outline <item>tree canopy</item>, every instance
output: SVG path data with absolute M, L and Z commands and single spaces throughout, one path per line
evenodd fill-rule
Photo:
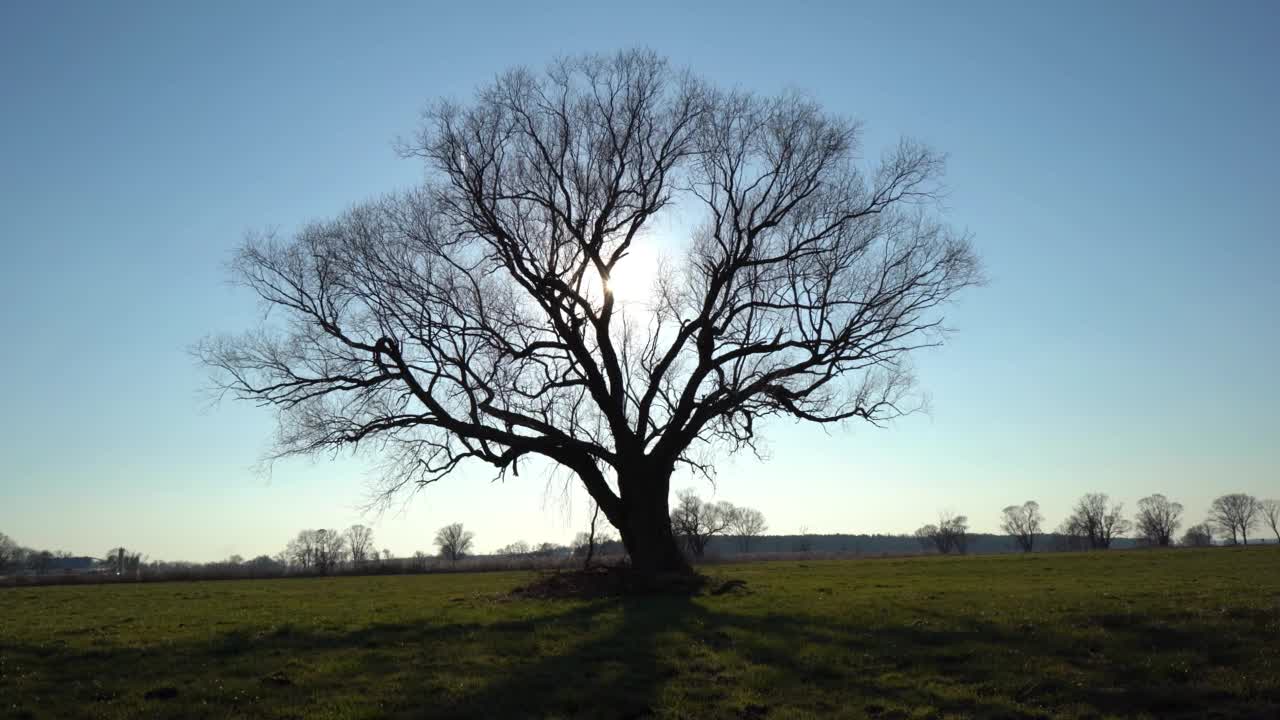
M 914 409 L 909 354 L 944 338 L 942 309 L 957 292 L 980 281 L 980 267 L 967 235 L 953 230 L 939 215 L 944 156 L 919 143 L 903 139 L 874 163 L 863 163 L 860 123 L 827 113 L 815 100 L 793 93 L 771 96 L 717 88 L 645 50 L 560 60 L 541 72 L 511 69 L 465 104 L 436 102 L 402 154 L 425 162 L 428 177 L 421 186 L 365 203 L 289 236 L 250 236 L 233 263 L 234 275 L 275 312 L 263 326 L 244 335 L 209 338 L 198 349 L 223 391 L 276 409 L 279 427 L 273 458 L 370 446 L 387 460 L 386 492 L 436 482 L 466 461 L 486 462 L 502 474 L 535 456 L 573 472 L 619 531 L 634 561 L 652 567 L 680 564 L 666 511 L 671 475 L 678 463 L 710 474 L 718 449 L 754 448 L 763 419 L 780 416 L 824 424 L 854 419 L 879 424 Z M 655 246 L 660 229 L 679 222 L 678 239 L 642 303 L 621 302 L 612 289 L 640 243 Z

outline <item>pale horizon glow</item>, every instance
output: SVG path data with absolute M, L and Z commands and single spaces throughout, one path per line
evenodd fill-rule
M 861 156 L 874 159 L 905 134 L 948 153 L 948 219 L 973 233 L 990 283 L 963 295 L 946 319 L 957 331 L 944 347 L 915 356 L 916 375 L 932 409 L 879 429 L 856 423 L 829 428 L 778 422 L 766 426 L 763 461 L 748 453 L 722 458 L 715 486 L 684 473 L 673 486 L 764 511 L 772 533 L 909 533 L 947 508 L 968 516 L 974 532 L 995 532 L 1002 507 L 1037 499 L 1051 529 L 1086 492 L 1107 492 L 1132 514 L 1140 498 L 1158 492 L 1186 505 L 1185 525 L 1202 521 L 1212 498 L 1230 491 L 1280 497 L 1280 383 L 1277 378 L 1280 248 L 1274 228 L 1280 104 L 1272 69 L 1280 64 L 1280 4 L 1144 2 L 1070 4 L 769 5 L 657 3 L 626 12 L 592 2 L 553 14 L 534 6 L 286 4 L 228 5 L 20 3 L 7 8 L 0 26 L 0 217 L 0 332 L 9 351 L 0 355 L 0 530 L 23 545 L 97 556 L 120 544 L 156 559 L 202 561 L 277 553 L 300 529 L 370 524 L 377 546 L 400 556 L 428 550 L 437 527 L 463 521 L 485 552 L 518 540 L 566 542 L 587 523 L 587 497 L 534 465 L 494 483 L 494 469 L 472 464 L 378 516 L 362 513 L 376 456 L 281 461 L 268 478 L 252 470 L 275 432 L 269 411 L 228 400 L 210 409 L 202 392 L 208 378 L 186 350 L 204 335 L 250 329 L 261 312 L 248 292 L 228 285 L 225 265 L 246 231 L 279 228 L 282 234 L 421 180 L 422 167 L 395 154 L 393 140 L 413 133 L 424 104 L 439 97 L 461 100 L 513 64 L 540 67 L 559 54 L 647 46 L 720 85 L 770 94 L 797 89 L 866 127 Z M 675 258 L 685 242 L 678 211 L 641 238 L 610 284 L 627 313 L 640 317 L 662 255 Z

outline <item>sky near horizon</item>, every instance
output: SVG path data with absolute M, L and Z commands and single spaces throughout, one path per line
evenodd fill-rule
M 646 45 L 716 83 L 770 93 L 798 87 L 840 114 L 865 122 L 867 156 L 906 134 L 949 153 L 947 217 L 973 234 L 991 282 L 965 294 L 947 318 L 958 331 L 945 347 L 918 356 L 916 373 L 933 409 L 881 429 L 771 424 L 764 463 L 747 454 L 723 460 L 717 487 L 684 477 L 675 486 L 765 511 L 772 533 L 909 532 L 946 509 L 968 515 L 974 531 L 996 531 L 1003 506 L 1035 498 L 1053 527 L 1083 492 L 1105 491 L 1132 511 L 1139 498 L 1159 491 L 1186 505 L 1188 523 L 1199 522 L 1214 496 L 1235 491 L 1280 498 L 1280 319 L 1280 248 L 1273 214 L 1279 206 L 1280 6 L 1274 3 L 727 3 L 565 4 L 553 12 L 532 4 L 11 2 L 0 5 L 0 245 L 0 530 L 24 545 L 95 555 L 122 544 L 156 559 L 201 561 L 278 552 L 300 528 L 372 525 L 377 545 L 400 555 L 430 549 L 436 527 L 461 520 L 485 552 L 516 540 L 565 542 L 586 524 L 586 499 L 533 472 L 491 483 L 492 469 L 474 465 L 380 516 L 362 514 L 370 463 L 348 458 L 283 462 L 267 478 L 252 469 L 275 427 L 270 411 L 229 401 L 210 408 L 201 393 L 207 377 L 186 349 L 206 334 L 248 329 L 258 318 L 252 296 L 228 285 L 224 265 L 247 230 L 296 227 L 421 178 L 421 166 L 396 157 L 391 143 L 415 130 L 420 109 L 435 97 L 463 98 L 513 64 L 540 67 L 557 55 Z

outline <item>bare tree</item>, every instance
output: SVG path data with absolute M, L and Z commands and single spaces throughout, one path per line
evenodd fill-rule
M 1164 547 L 1171 545 L 1175 533 L 1180 526 L 1183 507 L 1180 503 L 1171 501 L 1162 494 L 1154 494 L 1140 500 L 1134 524 L 1139 534 L 1148 544 Z
M 952 549 L 963 555 L 967 552 L 967 541 L 968 521 L 966 516 L 946 512 L 941 514 L 939 523 L 940 533 L 946 537 Z
M 536 556 L 543 557 L 551 557 L 571 553 L 571 548 L 567 548 L 561 545 L 549 542 L 541 542 L 533 552 Z
M 37 551 L 33 549 L 27 555 L 27 568 L 38 574 L 42 574 L 47 573 L 55 558 L 54 553 L 47 550 L 41 550 Z
M 316 567 L 316 539 L 314 530 L 303 530 L 287 544 L 284 554 L 288 563 L 298 567 L 304 571 L 310 571 Z
M 1205 547 L 1212 546 L 1213 542 L 1213 534 L 1211 525 L 1208 523 L 1202 523 L 1189 527 L 1182 537 L 1181 544 L 1185 546 L 1198 547 Z
M 1076 551 L 1086 550 L 1091 547 L 1086 524 L 1082 518 L 1073 513 L 1062 521 L 1056 531 L 1055 545 L 1057 550 Z
M 1082 497 L 1076 505 L 1071 516 L 1065 521 L 1060 531 L 1065 535 L 1084 538 L 1091 549 L 1108 549 L 1115 538 L 1124 535 L 1132 528 L 1131 523 L 1123 517 L 1123 503 L 1111 503 L 1109 497 L 1103 493 L 1089 493 Z
M 136 575 L 141 567 L 143 559 L 142 553 L 128 550 L 122 547 L 116 547 L 108 550 L 102 561 L 102 565 L 111 573 L 119 576 Z
M 430 556 L 419 550 L 414 553 L 412 557 L 412 565 L 413 569 L 420 572 L 425 571 L 428 567 Z
M 764 420 L 778 416 L 825 424 L 857 419 L 879 425 L 912 410 L 911 351 L 943 342 L 942 310 L 957 292 L 982 280 L 968 236 L 954 232 L 938 214 L 943 156 L 905 139 L 873 165 L 863 164 L 860 126 L 795 93 L 772 97 L 714 88 L 647 51 L 557 61 L 544 74 L 518 68 L 502 75 L 468 104 L 438 103 L 402 153 L 425 161 L 428 177 L 420 188 L 359 206 L 332 221 L 313 224 L 291 238 L 251 237 L 234 262 L 234 275 L 273 309 L 272 324 L 240 337 L 209 338 L 195 348 L 222 391 L 276 409 L 280 428 L 273 458 L 366 447 L 389 454 L 385 493 L 430 484 L 471 460 L 516 473 L 522 460 L 540 458 L 576 476 L 620 534 L 638 573 L 689 570 L 671 531 L 668 503 L 672 473 L 681 464 L 710 475 L 719 450 L 753 449 Z M 630 303 L 615 294 L 615 279 L 628 275 L 635 249 L 652 242 L 654 228 L 678 212 L 689 239 L 656 276 L 648 300 Z
M 938 549 L 937 539 L 939 535 L 939 529 L 937 525 L 933 524 L 927 524 L 915 530 L 914 535 L 920 546 L 923 551 Z
M 260 555 L 246 562 L 251 577 L 269 575 L 279 575 L 283 573 L 287 565 L 280 562 L 276 559 L 266 555 Z
M 803 526 L 799 529 L 799 533 L 793 544 L 793 551 L 800 553 L 809 553 L 813 548 L 813 537 L 808 526 Z
M 377 553 L 373 540 L 373 533 L 371 528 L 358 524 L 354 524 L 345 533 L 346 545 L 352 564 L 359 567 L 371 559 L 376 559 Z
M 671 510 L 671 525 L 676 536 L 682 539 L 690 553 L 697 559 L 704 556 L 707 545 L 712 537 L 722 533 L 729 528 L 730 517 L 734 511 L 733 506 L 725 502 L 718 503 L 704 502 L 690 490 L 685 490 L 678 493 L 676 506 Z
M 596 552 L 598 545 L 616 540 L 599 529 L 600 519 L 600 507 L 594 504 L 588 531 L 577 534 L 573 544 L 573 550 L 574 554 L 583 558 L 583 569 L 589 569 Z
M 967 517 L 962 515 L 955 515 L 949 512 L 941 512 L 938 524 L 929 524 L 922 527 L 915 532 L 915 536 L 920 542 L 923 549 L 932 548 L 943 554 L 948 554 L 954 551 L 964 554 L 967 550 L 967 536 L 968 524 Z
M 757 509 L 744 507 L 734 507 L 727 518 L 728 528 L 729 533 L 736 537 L 741 551 L 746 552 L 750 551 L 751 542 L 763 534 L 768 528 L 764 514 Z
M 467 531 L 461 523 L 454 523 L 443 527 L 437 533 L 434 542 L 441 556 L 450 562 L 451 566 L 456 566 L 457 561 L 470 553 L 474 538 L 474 533 Z
M 316 568 L 326 574 L 331 572 L 344 562 L 347 556 L 346 542 L 343 534 L 333 529 L 319 529 L 314 531 L 314 556 Z
M 1036 537 L 1040 534 L 1043 517 L 1040 512 L 1038 503 L 1034 501 L 1028 501 L 1020 505 L 1013 505 L 1005 507 L 1002 512 L 1001 528 L 1007 534 L 1013 537 L 1020 548 L 1025 552 L 1032 552 Z
M 4 533 L 0 533 L 0 572 L 3 572 L 12 565 L 16 565 L 20 554 L 20 546 L 8 536 Z
M 1210 520 L 1225 532 L 1231 533 L 1231 544 L 1236 544 L 1241 540 L 1247 546 L 1249 529 L 1256 524 L 1261 508 L 1256 497 L 1242 493 L 1234 493 L 1221 496 L 1214 500 L 1209 510 Z
M 508 557 L 518 557 L 530 555 L 533 551 L 530 545 L 523 541 L 516 541 L 497 550 L 495 554 Z
M 1280 543 L 1280 500 L 1268 499 L 1259 502 L 1259 510 L 1264 522 L 1270 527 L 1275 535 L 1278 543 Z
M 37 551 L 23 546 L 17 545 L 9 551 L 8 569 L 15 572 L 29 567 L 31 556 Z
M 308 529 L 300 531 L 296 537 L 289 542 L 284 552 L 288 562 L 305 572 L 316 571 L 327 574 L 337 567 L 346 558 L 346 544 L 343 534 L 331 529 Z
M 590 526 L 588 531 L 577 533 L 571 545 L 571 552 L 573 556 L 583 559 L 583 569 L 589 569 L 596 555 L 601 549 L 618 542 L 618 538 L 610 533 L 603 527 L 604 523 L 596 516 Z

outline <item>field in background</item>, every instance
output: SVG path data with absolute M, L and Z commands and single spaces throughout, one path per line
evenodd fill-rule
M 746 580 L 745 588 L 720 595 L 584 600 L 512 600 L 507 591 L 535 576 L 530 573 L 453 574 L 20 588 L 0 590 L 0 717 L 646 717 L 724 718 L 865 717 L 1280 717 L 1280 547 L 759 563 L 706 567 L 712 578 Z

